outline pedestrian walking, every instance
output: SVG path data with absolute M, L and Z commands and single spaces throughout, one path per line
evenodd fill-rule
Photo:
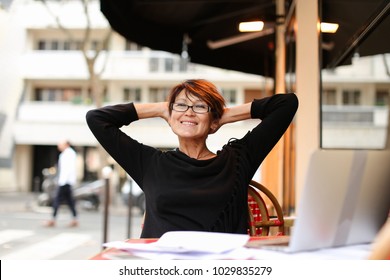
M 72 220 L 69 224 L 70 227 L 74 227 L 78 226 L 77 211 L 76 212 L 75 202 L 72 189 L 75 184 L 77 180 L 76 167 L 76 160 L 77 156 L 75 150 L 71 146 L 70 141 L 64 140 L 58 143 L 57 147 L 60 152 L 57 169 L 57 175 L 58 177 L 56 195 L 53 204 L 53 208 L 52 219 L 51 219 L 45 223 L 45 226 L 50 227 L 55 226 L 57 214 L 60 206 L 63 201 L 68 205 L 71 211 L 72 216 Z

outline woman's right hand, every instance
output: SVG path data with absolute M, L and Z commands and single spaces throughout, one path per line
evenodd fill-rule
M 161 118 L 162 118 L 169 124 L 170 124 L 170 120 L 169 107 L 169 103 L 167 102 L 162 102 L 161 104 L 162 108 L 161 113 Z
M 216 131 L 223 125 L 230 123 L 234 123 L 235 122 L 244 120 L 252 118 L 251 117 L 250 113 L 251 107 L 251 103 L 247 103 L 245 104 L 237 105 L 232 107 L 228 107 L 224 108 L 224 111 L 222 116 L 220 120 L 218 120 L 218 125 Z
M 138 103 L 134 104 L 139 119 L 143 119 L 160 117 L 162 118 L 169 123 L 170 116 L 169 115 L 169 106 L 168 102 L 160 102 L 156 103 Z

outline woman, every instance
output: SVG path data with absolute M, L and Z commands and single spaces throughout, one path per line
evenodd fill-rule
M 158 238 L 167 231 L 188 230 L 236 233 L 247 233 L 247 187 L 254 174 L 266 156 L 281 137 L 289 125 L 298 107 L 298 100 L 294 94 L 281 94 L 232 107 L 226 108 L 222 97 L 214 85 L 206 80 L 187 80 L 173 88 L 167 102 L 144 104 L 131 103 L 105 107 L 89 111 L 87 115 L 87 123 L 97 139 L 106 150 L 124 169 L 144 191 L 146 200 L 146 214 L 141 238 Z M 120 127 L 141 119 L 159 117 L 165 119 L 179 139 L 179 147 L 175 150 L 164 152 L 138 142 L 121 131 Z M 209 134 L 214 133 L 223 125 L 251 118 L 257 118 L 263 121 L 241 139 L 231 140 L 216 154 L 209 150 L 206 144 L 206 140 Z

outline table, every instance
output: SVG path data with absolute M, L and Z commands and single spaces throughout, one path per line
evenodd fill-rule
M 90 260 L 109 260 L 114 258 L 115 259 L 139 259 L 139 258 L 128 253 L 115 248 L 107 248 L 101 252 L 96 255 L 91 257 Z M 277 240 L 281 241 L 286 239 L 286 236 L 258 236 L 254 237 L 250 237 L 249 242 L 259 240 Z M 151 243 L 156 241 L 159 239 L 153 238 L 142 238 L 138 239 L 127 239 L 126 242 L 133 243 L 144 243 L 142 244 Z

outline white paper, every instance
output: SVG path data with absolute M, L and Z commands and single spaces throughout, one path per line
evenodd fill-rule
M 179 249 L 181 251 L 193 252 L 214 253 L 221 253 L 229 251 L 238 248 L 243 247 L 248 241 L 250 237 L 246 234 L 238 234 L 218 233 L 208 232 L 186 231 L 173 231 L 165 233 L 156 243 L 154 243 L 157 247 L 166 249 L 175 248 Z
M 217 233 L 209 232 L 187 231 L 174 231 L 165 233 L 158 241 L 150 243 L 129 243 L 120 241 L 116 241 L 103 244 L 106 247 L 115 248 L 125 250 L 136 251 L 170 253 L 187 253 L 191 252 L 194 253 L 219 254 L 243 247 L 248 241 L 250 237 L 246 234 L 239 234 Z
M 166 233 L 157 241 L 150 243 L 130 243 L 122 241 L 115 241 L 104 244 L 105 247 L 116 248 L 128 253 L 128 256 L 118 255 L 118 251 L 111 254 L 113 259 L 124 259 L 136 257 L 146 259 L 172 260 L 177 259 L 187 260 L 198 259 L 208 259 L 212 260 L 225 259 L 243 260 L 248 259 L 271 260 L 296 259 L 345 260 L 349 260 L 366 259 L 370 251 L 370 244 L 364 244 L 335 248 L 329 248 L 320 250 L 294 253 L 286 253 L 263 249 L 246 248 L 245 245 L 250 239 L 249 235 L 243 234 L 212 233 L 208 232 L 179 231 Z M 110 259 L 110 252 L 107 252 L 104 256 Z

